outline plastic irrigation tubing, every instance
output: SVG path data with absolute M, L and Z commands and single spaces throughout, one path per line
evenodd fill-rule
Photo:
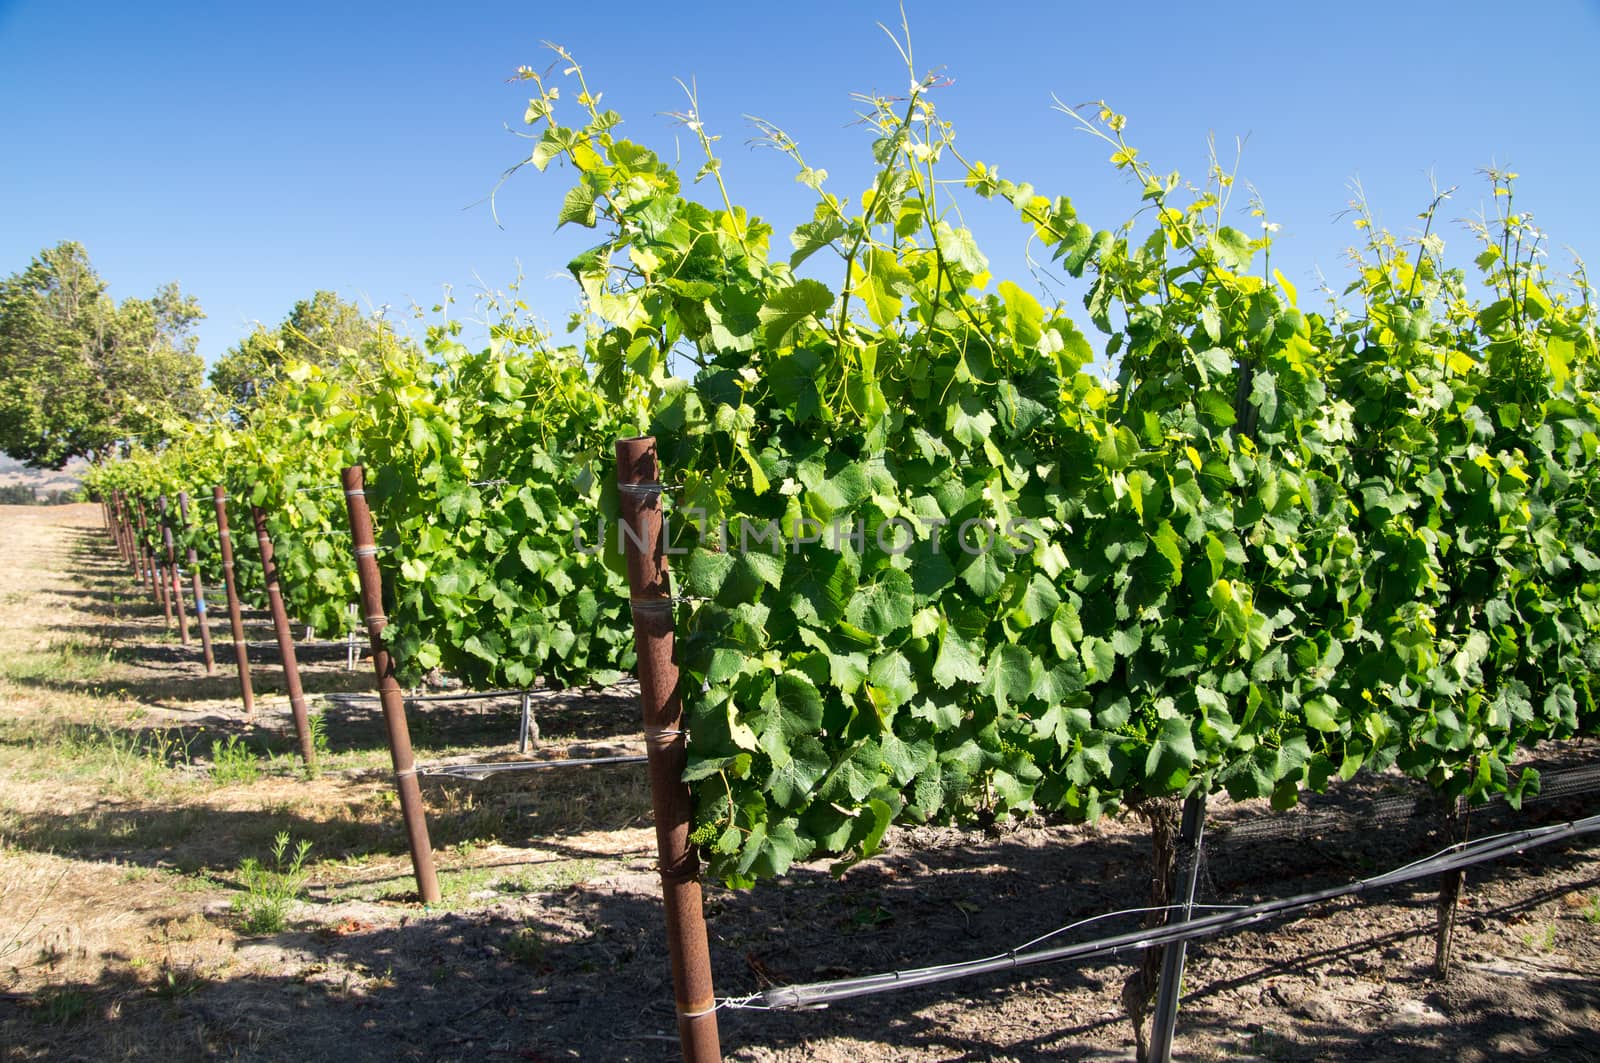
M 742 1000 L 725 1002 L 725 1006 L 782 1009 L 815 1007 L 864 996 L 1045 963 L 1092 958 L 1127 950 L 1139 950 L 1229 932 L 1271 917 L 1344 896 L 1430 876 L 1483 862 L 1513 852 L 1600 830 L 1600 814 L 1567 823 L 1495 836 L 1384 874 L 1345 885 L 1288 897 L 1233 911 L 1071 945 L 1025 953 L 1009 953 L 978 960 L 825 982 L 775 988 Z
M 411 703 L 418 702 L 436 702 L 482 700 L 516 697 L 534 691 L 514 690 L 474 692 L 453 694 L 415 695 L 404 695 L 404 700 Z M 324 695 L 326 697 L 335 697 L 339 700 L 357 701 L 366 700 L 377 700 L 376 695 L 363 694 Z
M 1454 870 L 1519 852 L 1524 849 L 1572 835 L 1587 833 L 1600 828 L 1588 824 L 1600 817 L 1590 818 L 1545 828 L 1534 828 L 1527 832 L 1484 838 L 1481 843 L 1469 843 L 1442 854 L 1364 881 L 1373 886 L 1382 886 Z M 1535 831 L 1542 832 L 1534 835 L 1531 843 L 1522 836 Z M 1466 863 L 1456 858 L 1464 855 L 1472 857 Z
M 538 761 L 479 764 L 448 765 L 420 770 L 419 774 L 432 777 L 447 776 L 469 779 L 477 779 L 505 772 L 615 764 L 646 763 L 647 757 L 643 755 L 618 755 L 588 758 L 569 758 Z

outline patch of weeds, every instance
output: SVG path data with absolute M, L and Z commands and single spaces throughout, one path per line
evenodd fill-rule
M 82 990 L 62 988 L 46 989 L 39 995 L 35 1015 L 36 1021 L 49 1025 L 65 1025 L 85 1018 L 89 1009 L 90 996 Z
M 179 730 L 128 730 L 95 722 L 46 728 L 29 736 L 29 744 L 35 751 L 46 752 L 70 761 L 78 772 L 99 776 L 116 789 L 153 791 L 170 789 L 170 769 L 190 763 L 189 739 Z
M 505 945 L 504 951 L 508 958 L 517 963 L 527 966 L 540 966 L 545 962 L 546 944 L 538 930 L 531 926 L 523 926 L 510 935 Z
M 409 728 L 414 744 L 420 747 L 426 747 L 434 745 L 439 735 L 439 729 L 438 725 L 431 715 L 418 713 L 409 722 Z
M 151 986 L 152 994 L 162 1000 L 176 1000 L 191 995 L 206 986 L 207 980 L 190 969 L 175 969 L 164 966 Z
M 226 888 L 227 884 L 203 872 L 187 872 L 176 869 L 168 869 L 165 873 L 167 877 L 167 885 L 176 892 L 185 893 L 210 891 Z
M 233 908 L 241 917 L 240 929 L 247 934 L 274 934 L 285 930 L 287 909 L 303 892 L 308 876 L 303 866 L 312 844 L 309 840 L 301 839 L 290 854 L 290 833 L 286 830 L 276 834 L 272 852 L 272 867 L 265 867 L 253 857 L 244 858 L 239 869 L 239 880 L 248 893 L 234 901 Z
M 1525 933 L 1521 935 L 1524 945 L 1534 951 L 1547 952 L 1553 949 L 1556 943 L 1557 933 L 1557 927 L 1553 921 L 1545 926 L 1541 934 Z
M 230 735 L 226 742 L 212 741 L 211 746 L 212 765 L 210 774 L 213 782 L 219 785 L 248 784 L 257 781 L 261 775 L 261 764 L 253 750 L 236 735 Z
M 308 715 L 308 728 L 314 750 L 319 760 L 331 755 L 331 750 L 327 727 L 327 719 L 324 711 L 319 710 Z
M 44 650 L 0 656 L 0 667 L 10 678 L 49 685 L 77 687 L 107 678 L 115 664 L 109 648 L 90 644 L 81 639 L 70 638 L 63 640 Z
M 180 919 L 171 919 L 162 923 L 160 928 L 164 939 L 169 942 L 187 942 L 210 936 L 213 931 L 213 927 L 203 914 L 196 913 Z
M 481 845 L 506 835 L 509 825 L 506 809 L 492 799 L 483 799 L 469 790 L 443 790 L 437 797 L 438 810 L 435 814 L 438 835 L 441 841 L 451 841 L 456 847 Z
M 1589 898 L 1587 906 L 1583 909 L 1583 917 L 1590 925 L 1600 925 L 1600 893 Z
M 1246 1051 L 1252 1055 L 1265 1060 L 1285 1060 L 1295 1058 L 1297 1054 L 1294 1040 L 1266 1026 L 1256 1026 L 1245 1045 Z
M 869 928 L 889 923 L 894 921 L 894 914 L 882 905 L 871 905 L 858 908 L 849 917 L 850 923 L 858 927 Z
M 534 892 L 564 889 L 591 877 L 599 863 L 592 860 L 570 860 L 532 866 L 508 874 L 504 869 L 491 866 L 464 868 L 440 873 L 441 906 L 448 908 L 469 906 L 475 903 L 490 903 L 502 896 L 519 896 Z

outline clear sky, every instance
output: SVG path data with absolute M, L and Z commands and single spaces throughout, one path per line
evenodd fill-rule
M 499 192 L 500 229 L 481 200 L 531 145 L 516 138 L 528 92 L 508 79 L 519 65 L 547 66 L 543 39 L 568 46 L 634 138 L 671 154 L 678 132 L 662 114 L 684 103 L 674 77 L 697 80 L 707 127 L 722 134 L 732 195 L 785 232 L 810 212 L 786 159 L 746 147 L 748 112 L 787 128 L 836 192 L 856 200 L 869 175 L 868 136 L 853 121 L 852 91 L 904 92 L 905 70 L 877 22 L 899 23 L 894 3 L 517 3 L 159 4 L 0 0 L 0 276 L 22 269 L 40 249 L 67 238 L 82 242 L 115 296 L 146 295 L 169 279 L 198 296 L 209 317 L 200 329 L 201 353 L 212 360 L 259 320 L 272 324 L 318 287 L 373 305 L 434 304 L 445 286 L 502 288 L 524 271 L 526 299 L 557 323 L 573 308 L 573 288 L 554 276 L 585 241 L 582 231 L 553 229 L 565 177 L 523 170 Z M 1600 1 L 1303 4 L 959 3 L 907 0 L 917 64 L 954 78 L 935 98 L 966 153 L 1048 193 L 1072 195 L 1086 221 L 1109 228 L 1138 207 L 1137 192 L 1106 163 L 1106 151 L 1051 108 L 1052 93 L 1071 104 L 1103 97 L 1131 118 L 1127 134 L 1159 169 L 1203 176 L 1208 130 L 1225 146 L 1248 137 L 1241 169 L 1282 227 L 1273 260 L 1305 293 L 1319 268 L 1342 285 L 1349 224 L 1334 219 L 1358 176 L 1384 223 L 1403 233 L 1429 198 L 1428 175 L 1460 188 L 1445 217 L 1473 214 L 1487 197 L 1477 169 L 1494 162 L 1521 172 L 1519 200 L 1553 237 L 1552 262 L 1565 263 L 1564 243 L 1599 261 Z M 997 267 L 1020 270 L 1022 233 L 995 211 L 967 216 Z M 1460 263 L 1472 257 L 1460 225 L 1445 227 Z M 1232 223 L 1250 225 L 1240 194 Z

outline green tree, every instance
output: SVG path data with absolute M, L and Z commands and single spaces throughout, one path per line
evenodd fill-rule
M 195 352 L 194 325 L 205 316 L 196 300 L 171 283 L 161 286 L 151 298 L 113 301 L 80 243 L 66 242 L 41 252 L 25 270 L 0 281 L 0 449 L 36 467 L 58 468 L 74 457 L 96 458 L 131 440 L 159 441 L 162 421 L 173 416 L 194 416 L 204 407 L 203 362 Z
M 280 366 L 297 360 L 325 366 L 338 361 L 341 348 L 364 354 L 375 349 L 381 333 L 377 322 L 363 313 L 357 305 L 343 300 L 335 293 L 319 289 L 308 299 L 298 301 L 283 322 L 271 329 L 258 324 L 254 330 L 214 363 L 209 379 L 213 387 L 235 407 L 252 406 L 274 386 Z

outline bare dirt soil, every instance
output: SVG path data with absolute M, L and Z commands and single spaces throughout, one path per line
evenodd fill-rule
M 98 507 L 0 507 L 0 1058 L 7 1060 L 659 1060 L 678 1056 L 645 782 L 637 765 L 504 775 L 482 784 L 427 778 L 424 792 L 446 900 L 428 911 L 416 902 L 376 707 L 335 693 L 369 689 L 370 671 L 346 672 L 342 645 L 310 645 L 301 653 L 327 738 L 321 773 L 310 780 L 298 769 L 267 627 L 251 622 L 260 719 L 241 719 L 223 611 L 213 602 L 219 668 L 207 677 L 195 646 L 183 647 L 102 534 Z M 1451 979 L 1431 978 L 1437 885 L 1426 880 L 1328 904 L 1191 946 L 1175 1057 L 1184 1060 L 1600 1060 L 1600 855 L 1590 838 L 1537 849 L 1468 872 Z M 995 955 L 1078 919 L 1144 904 L 1149 891 L 1148 832 L 1137 820 L 1076 827 L 1038 821 L 992 833 L 926 828 L 892 833 L 886 853 L 836 876 L 821 862 L 748 892 L 706 887 L 717 992 L 736 998 L 770 986 Z M 1132 1059 L 1132 1034 L 1119 1000 L 1134 955 L 1120 962 L 1037 967 L 801 1012 L 725 1010 L 718 1015 L 728 1058 L 757 1061 Z M 1200 900 L 1241 905 L 1335 885 L 1399 866 L 1442 848 L 1437 822 L 1404 779 L 1364 779 L 1290 812 L 1214 803 Z M 622 692 L 540 692 L 541 757 L 639 751 L 637 708 Z M 515 758 L 515 699 L 500 704 L 427 704 L 411 722 L 421 763 Z M 284 927 L 269 931 L 271 879 L 248 873 L 251 859 L 269 866 L 278 833 L 310 842 L 303 892 L 280 905 Z M 1595 813 L 1593 793 L 1473 813 L 1474 836 Z M 1549 769 L 1595 763 L 1600 747 L 1593 741 L 1539 754 Z M 1127 917 L 1073 930 L 1062 942 L 1133 928 Z

